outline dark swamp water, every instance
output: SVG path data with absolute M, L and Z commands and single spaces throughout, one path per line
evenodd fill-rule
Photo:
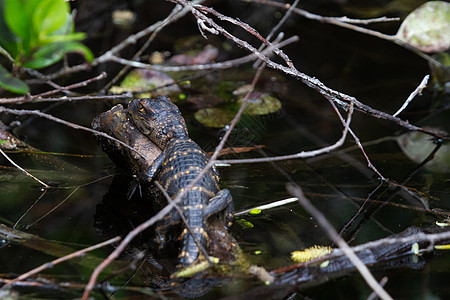
M 109 237 L 127 232 L 146 219 L 141 204 L 126 199 L 127 183 L 130 178 L 125 171 L 115 166 L 95 142 L 91 134 L 34 117 L 17 119 L 22 123 L 14 132 L 22 140 L 46 153 L 9 153 L 10 157 L 41 180 L 63 188 L 43 191 L 37 183 L 0 158 L 0 222 L 9 226 L 18 222 L 16 229 L 36 235 L 46 240 L 37 243 L 3 242 L 0 252 L 0 277 L 9 279 L 74 250 L 98 243 Z M 351 246 L 379 239 L 402 231 L 411 226 L 430 228 L 449 217 L 450 205 L 450 182 L 447 174 L 424 167 L 413 174 L 418 164 L 409 159 L 401 150 L 394 138 L 405 131 L 393 123 L 355 112 L 351 126 L 363 144 L 370 160 L 383 176 L 394 182 L 401 183 L 414 193 L 389 189 L 367 165 L 363 155 L 350 136 L 339 152 L 305 160 L 290 160 L 273 163 L 237 164 L 219 168 L 222 187 L 232 191 L 236 212 L 291 197 L 285 185 L 291 180 L 301 186 L 306 196 L 326 217 L 339 232 L 346 225 L 366 199 L 372 200 L 377 211 L 367 219 L 359 215 L 343 235 Z M 360 102 L 389 113 L 395 112 L 430 70 L 426 61 L 411 52 L 391 43 L 348 30 L 293 16 L 283 30 L 287 36 L 297 34 L 301 40 L 283 49 L 299 70 L 324 82 L 327 86 L 356 97 Z M 258 88 L 280 99 L 283 106 L 280 111 L 266 116 L 244 117 L 226 145 L 234 147 L 264 145 L 260 151 L 228 155 L 227 159 L 282 155 L 315 149 L 334 143 L 341 135 L 342 127 L 333 110 L 325 99 L 301 83 L 278 72 L 266 68 Z M 333 245 L 318 223 L 296 201 L 255 215 L 243 214 L 236 217 L 230 232 L 241 248 L 249 263 L 261 266 L 270 271 L 291 264 L 290 252 L 316 245 Z M 130 34 L 166 16 L 171 6 L 164 2 L 152 3 L 131 0 L 128 7 L 124 4 L 101 2 L 89 13 L 94 4 L 80 1 L 79 12 L 82 22 L 78 29 L 88 33 L 87 44 L 99 55 Z M 413 258 L 407 263 L 376 268 L 372 272 L 377 279 L 389 277 L 385 289 L 396 299 L 449 299 L 448 276 L 450 253 L 438 250 L 430 254 Z M 303 286 L 294 299 L 366 299 L 372 291 L 357 272 L 350 273 Z M 252 276 L 235 271 L 223 279 L 214 278 L 211 290 L 201 297 L 208 300 L 224 297 L 267 298 L 270 294 L 270 285 L 262 296 L 258 292 L 265 284 Z M 400 117 L 420 126 L 435 126 L 450 131 L 448 110 L 434 114 L 433 110 L 449 100 L 429 89 L 416 99 Z M 208 4 L 220 11 L 249 23 L 265 35 L 279 18 L 281 11 L 269 9 L 255 10 L 259 6 L 226 1 Z M 86 101 L 36 106 L 48 113 L 87 127 L 96 115 L 119 103 Z M 56 266 L 40 274 L 42 280 L 77 283 L 86 283 L 98 261 L 86 259 Z M 195 120 L 192 106 L 181 103 L 180 108 L 188 124 L 191 137 L 207 151 L 213 151 L 224 131 L 204 127 Z M 195 21 L 190 15 L 161 33 L 150 50 L 172 50 L 171 45 L 180 37 L 198 33 Z M 233 86 L 251 82 L 255 71 L 248 65 L 242 68 L 209 73 L 212 89 L 223 89 L 219 83 L 229 82 Z M 328 1 L 307 1 L 302 8 L 324 15 L 351 15 L 363 18 L 362 10 L 351 3 L 342 6 Z M 22 295 L 39 298 L 80 298 L 83 287 L 57 290 L 29 287 L 18 289 Z M 127 8 L 138 11 L 135 28 L 118 29 L 107 23 L 111 11 L 118 8 Z M 150 280 L 147 270 L 139 269 L 136 273 L 128 272 L 108 281 L 116 287 L 125 285 L 138 288 Z M 141 292 L 124 289 L 115 294 L 114 298 L 143 297 Z M 396 32 L 398 22 L 370 27 L 390 34 Z M 92 93 L 102 88 L 107 81 L 91 85 L 79 92 Z M 95 257 L 105 258 L 113 249 L 108 247 L 92 252 Z M 288 287 L 273 294 L 273 298 L 285 298 L 292 294 Z M 104 66 L 106 73 L 117 74 L 120 66 L 111 64 Z M 405 17 L 406 11 L 388 10 L 384 14 Z M 138 249 L 145 243 L 145 234 L 133 246 Z M 238 55 L 240 50 L 235 47 L 227 55 Z M 166 297 L 181 297 L 165 290 Z M 101 298 L 101 293 L 95 292 L 93 296 Z M 386 200 L 388 205 L 376 205 Z M 129 250 L 128 258 L 136 253 Z M 5 121 L 15 120 L 10 115 Z

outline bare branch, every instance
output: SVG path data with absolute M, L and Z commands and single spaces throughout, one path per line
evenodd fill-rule
M 119 100 L 132 99 L 133 95 L 130 93 L 123 93 L 125 94 L 117 95 L 101 95 L 93 96 L 89 95 L 79 96 L 65 96 L 61 97 L 41 98 L 37 98 L 33 100 L 34 103 L 39 102 L 62 102 L 60 101 L 68 102 L 75 101 L 96 100 L 104 100 L 108 101 L 113 100 Z
M 384 112 L 371 108 L 371 107 L 360 102 L 355 98 L 346 94 L 339 92 L 328 87 L 319 80 L 297 70 L 294 66 L 290 58 L 272 44 L 264 39 L 264 43 L 273 48 L 274 52 L 284 60 L 287 66 L 284 66 L 273 61 L 247 42 L 234 36 L 217 24 L 210 18 L 200 12 L 196 12 L 195 16 L 200 18 L 210 26 L 216 29 L 223 35 L 241 47 L 255 54 L 260 59 L 266 63 L 268 67 L 281 71 L 300 80 L 305 84 L 318 92 L 326 98 L 334 101 L 339 106 L 344 109 L 347 109 L 348 103 L 353 102 L 356 109 L 377 118 L 380 118 L 395 122 L 398 125 L 410 130 L 420 131 L 440 139 L 446 139 L 446 138 L 429 130 L 413 125 L 409 123 Z M 191 3 L 184 0 L 169 0 L 194 9 Z M 222 15 L 212 10 L 207 10 L 221 18 L 222 18 Z M 251 33 L 253 34 L 254 29 L 251 29 Z
M 233 215 L 238 216 L 244 215 L 255 209 L 262 210 L 272 209 L 273 208 L 288 204 L 298 201 L 298 198 L 294 197 L 292 198 L 290 198 L 277 201 L 267 204 L 254 207 L 250 209 L 246 209 L 242 211 L 238 212 Z
M 340 147 L 344 142 L 349 131 L 349 126 L 351 121 L 351 117 L 353 112 L 353 106 L 351 103 L 344 129 L 342 135 L 338 141 L 333 144 L 329 146 L 320 148 L 320 149 L 308 151 L 303 151 L 295 154 L 280 156 L 259 158 L 243 159 L 216 160 L 216 163 L 228 164 L 243 163 L 250 163 L 269 162 L 301 158 L 307 158 L 317 156 L 321 154 L 327 153 Z
M 48 79 L 52 79 L 57 78 L 64 75 L 86 70 L 87 70 L 93 66 L 109 61 L 112 56 L 116 56 L 119 52 L 128 46 L 136 43 L 140 39 L 144 37 L 158 29 L 163 27 L 172 22 L 180 18 L 190 11 L 185 7 L 175 7 L 169 16 L 165 19 L 157 22 L 151 25 L 137 33 L 129 36 L 124 40 L 113 48 L 97 58 L 90 64 L 85 63 L 80 65 L 73 66 L 62 70 L 53 74 L 45 76 Z M 194 0 L 193 3 L 199 3 L 204 2 L 201 0 Z
M 426 86 L 428 82 L 430 76 L 428 75 L 426 75 L 423 79 L 419 85 L 409 96 L 399 110 L 395 113 L 392 115 L 395 117 L 401 113 L 409 104 L 415 97 L 418 94 L 422 92 L 422 91 Z
M 125 65 L 138 68 L 143 68 L 166 72 L 173 72 L 196 71 L 226 69 L 238 66 L 256 60 L 257 56 L 253 54 L 249 54 L 249 55 L 239 58 L 222 62 L 208 64 L 196 65 L 176 66 L 172 66 L 154 65 L 125 59 L 120 57 L 114 56 L 110 56 L 110 61 L 112 61 Z M 278 43 L 274 43 L 273 47 L 277 48 L 281 48 L 298 40 L 298 36 L 293 36 Z M 271 48 L 266 48 L 260 52 L 265 55 L 269 55 L 274 50 Z
M 377 294 L 380 298 L 388 300 L 393 299 L 383 288 L 377 281 L 365 265 L 361 261 L 356 255 L 353 249 L 340 237 L 338 233 L 321 212 L 314 207 L 311 203 L 304 195 L 300 187 L 295 184 L 291 183 L 286 185 L 287 189 L 291 194 L 299 199 L 299 203 L 314 217 L 323 229 L 328 236 L 336 243 L 349 259 L 352 262 L 368 284 Z
M 387 35 L 377 31 L 354 25 L 352 24 L 361 24 L 366 25 L 371 23 L 380 22 L 399 21 L 401 18 L 391 18 L 383 17 L 372 19 L 352 19 L 345 17 L 328 17 L 317 15 L 301 9 L 294 9 L 294 11 L 297 14 L 309 19 L 315 20 L 332 24 L 365 34 L 393 42 L 407 49 L 436 66 L 441 68 L 444 66 L 434 58 L 411 46 L 405 42 L 399 39 L 394 35 Z M 289 3 L 288 5 L 281 3 L 268 0 L 252 0 L 252 2 L 260 3 L 274 6 L 286 9 L 289 9 Z M 245 1 L 247 0 L 240 0 Z
M 3 113 L 8 113 L 18 115 L 36 115 L 67 126 L 78 130 L 82 130 L 110 139 L 139 154 L 140 156 L 145 157 L 142 153 L 131 147 L 125 143 L 105 133 L 86 127 L 73 123 L 63 120 L 48 114 L 42 112 L 38 110 L 23 110 L 11 109 L 0 106 L 0 113 L 5 112 Z
M 95 77 L 64 87 L 60 86 L 50 91 L 35 95 L 27 95 L 22 97 L 10 98 L 0 98 L 0 104 L 19 104 L 32 101 L 33 100 L 37 98 L 41 98 L 46 96 L 51 95 L 58 93 L 62 91 L 66 91 L 77 88 L 86 86 L 87 85 L 92 82 L 106 78 L 106 72 L 105 74 L 104 72 L 99 75 Z
M 209 265 L 213 265 L 210 259 L 206 250 L 200 242 L 196 237 L 185 216 L 182 210 L 178 205 L 174 205 L 174 207 L 177 211 L 180 217 L 181 218 L 192 237 L 197 246 L 203 254 Z M 157 181 L 155 181 L 155 183 L 159 190 L 161 191 L 168 202 L 168 203 L 172 203 L 173 201 L 167 192 L 161 184 Z

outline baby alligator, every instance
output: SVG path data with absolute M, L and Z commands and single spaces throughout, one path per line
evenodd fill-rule
M 209 160 L 207 154 L 193 141 L 189 138 L 185 122 L 177 107 L 167 97 L 158 97 L 154 99 L 136 99 L 130 102 L 128 110 L 132 120 L 139 130 L 163 150 L 146 172 L 145 177 L 148 181 L 155 179 L 162 185 L 172 199 L 185 189 L 205 167 Z M 209 216 L 220 213 L 225 219 L 227 226 L 231 225 L 233 206 L 231 194 L 227 189 L 219 190 L 219 175 L 214 167 L 205 173 L 199 181 L 185 193 L 179 205 L 185 216 L 187 223 L 181 235 L 182 243 L 182 250 L 179 256 L 182 267 L 190 265 L 198 259 L 200 252 L 195 241 L 196 240 L 203 246 L 207 245 L 208 239 L 205 229 L 205 222 Z M 170 214 L 160 222 L 156 229 L 160 248 L 165 241 L 165 235 L 170 228 L 180 222 L 180 216 L 176 210 L 172 210 Z

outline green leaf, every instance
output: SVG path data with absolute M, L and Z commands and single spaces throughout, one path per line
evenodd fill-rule
M 94 56 L 92 52 L 91 52 L 89 48 L 82 44 L 77 42 L 67 42 L 63 44 L 63 48 L 64 54 L 67 53 L 77 53 L 83 56 L 84 56 L 85 60 L 89 62 L 93 62 Z
M 450 47 L 450 3 L 442 1 L 431 1 L 424 4 L 409 14 L 400 27 L 396 35 L 397 38 L 424 52 L 437 52 L 444 51 Z
M 55 63 L 63 58 L 64 54 L 76 52 L 84 56 L 87 61 L 90 62 L 93 60 L 93 54 L 87 47 L 80 43 L 76 42 L 66 42 L 64 43 L 55 43 L 49 44 L 40 48 L 35 54 L 34 52 L 32 59 L 31 59 L 24 63 L 24 67 L 27 67 L 37 69 L 46 67 Z
M 32 26 L 31 21 L 33 12 L 38 4 L 39 4 L 40 0 L 6 0 L 5 11 L 5 15 L 4 15 L 6 23 L 11 31 L 18 37 L 20 38 L 20 42 L 24 51 L 26 55 L 30 52 L 30 48 L 33 40 L 32 33 Z
M 215 128 L 221 128 L 229 124 L 233 118 L 235 114 L 233 111 L 223 108 L 207 108 L 197 111 L 194 115 L 195 119 L 199 122 L 205 126 Z
M 281 102 L 277 99 L 265 93 L 259 92 L 251 92 L 248 100 L 247 105 L 243 113 L 250 115 L 264 115 L 272 113 L 279 111 L 282 107 Z M 244 97 L 240 97 L 237 101 L 238 104 L 242 104 Z
M 40 43 L 44 44 L 54 43 L 61 42 L 69 42 L 81 40 L 85 38 L 85 33 L 80 32 L 78 33 L 65 34 L 57 35 L 50 35 L 45 37 L 41 37 Z
M 51 65 L 55 63 L 63 58 L 63 53 L 61 50 L 61 44 L 52 43 L 42 47 L 29 58 L 22 66 L 35 69 L 43 68 Z
M 249 214 L 254 215 L 262 214 L 260 213 L 262 212 L 261 209 L 260 209 L 255 208 L 251 210 L 250 209 Z
M 36 69 L 46 67 L 59 61 L 67 52 L 77 52 L 84 56 L 88 62 L 93 60 L 93 54 L 87 47 L 77 42 L 85 37 L 85 33 L 74 33 L 74 28 L 72 19 L 70 13 L 70 6 L 65 0 L 0 0 L 0 12 L 4 12 L 4 22 L 0 21 L 0 44 L 8 53 L 12 55 L 17 65 Z
M 18 40 L 16 35 L 11 31 L 6 23 L 4 16 L 5 16 L 5 9 L 6 1 L 4 0 L 0 0 L 0 45 L 8 54 L 14 58 L 18 56 L 19 55 Z
M 22 81 L 20 79 L 12 77 L 10 73 L 1 65 L 0 66 L 0 87 L 6 90 L 10 91 L 14 93 L 23 94 L 27 93 L 29 90 L 28 86 Z
M 40 0 L 33 14 L 32 19 L 33 30 L 35 34 L 39 36 L 39 42 L 41 39 L 41 37 L 45 37 L 50 34 L 54 32 L 63 26 L 66 22 L 67 18 L 70 18 L 70 7 L 68 3 L 63 0 Z

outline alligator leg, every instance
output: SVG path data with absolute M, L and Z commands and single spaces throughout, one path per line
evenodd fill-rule
M 141 198 L 143 197 L 142 191 L 142 187 L 139 181 L 135 176 L 130 182 L 128 185 L 127 195 L 127 199 L 130 200 L 136 192 L 136 190 Z
M 165 148 L 160 154 L 153 162 L 151 166 L 148 169 L 143 176 L 149 183 L 154 177 L 160 168 L 165 159 L 167 152 Z
M 156 236 L 155 241 L 159 244 L 159 248 L 161 249 L 165 247 L 166 241 L 166 237 L 167 233 L 171 227 L 179 223 L 181 219 L 178 212 L 174 209 L 173 209 L 162 220 L 158 222 L 156 227 L 155 230 Z
M 166 153 L 165 151 L 162 151 L 158 157 L 154 160 L 150 167 L 146 170 L 141 172 L 141 178 L 148 182 L 152 181 L 156 174 L 159 170 L 161 166 L 165 159 Z M 131 199 L 137 189 L 140 195 L 142 198 L 142 194 L 141 185 L 138 178 L 134 178 L 132 182 L 130 184 L 128 188 L 127 197 L 128 200 Z
M 217 192 L 216 195 L 209 200 L 207 205 L 204 209 L 204 219 L 206 219 L 210 216 L 219 212 L 223 212 L 224 220 L 226 223 L 226 227 L 230 227 L 232 223 L 234 211 L 234 207 L 231 194 L 228 189 L 222 189 Z

